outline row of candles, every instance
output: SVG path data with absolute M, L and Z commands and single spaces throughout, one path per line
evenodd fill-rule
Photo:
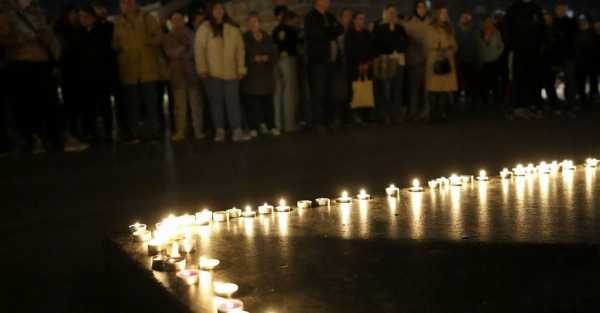
M 155 231 L 151 232 L 145 224 L 135 223 L 129 227 L 135 241 L 147 243 L 148 255 L 152 257 L 152 270 L 175 272 L 178 279 L 189 286 L 199 283 L 200 271 L 212 271 L 220 264 L 220 260 L 204 257 L 200 257 L 198 264 L 192 266 L 186 262 L 186 258 L 182 254 L 194 253 L 195 245 L 191 235 L 197 227 L 206 227 L 213 223 L 223 222 L 238 218 L 254 218 L 258 215 L 264 215 L 276 213 L 289 213 L 294 209 L 287 203 L 285 199 L 281 199 L 276 207 L 266 203 L 258 207 L 258 212 L 248 205 L 242 210 L 235 208 L 224 211 L 211 211 L 206 209 L 193 215 L 189 214 L 178 216 L 170 216 L 155 225 Z M 572 171 L 577 170 L 572 160 L 566 160 L 561 162 L 554 161 L 550 163 L 541 162 L 536 166 L 532 164 L 525 166 L 519 164 L 511 170 L 504 168 L 500 173 L 500 179 L 506 180 L 512 178 Z M 214 282 L 213 287 L 214 294 L 218 296 L 216 303 L 218 312 L 243 312 L 243 301 L 231 298 L 238 290 L 238 284 L 222 282 Z M 476 181 L 485 182 L 490 180 L 485 170 L 481 170 L 477 177 L 453 174 L 448 177 L 437 178 L 428 182 L 428 187 L 432 190 L 456 186 L 459 187 Z M 335 203 L 348 204 L 355 200 L 366 201 L 373 199 L 363 188 L 355 197 L 351 197 L 347 191 L 343 191 L 339 198 L 335 199 Z M 392 184 L 385 189 L 388 197 L 399 198 L 401 189 Z M 411 187 L 407 188 L 409 192 L 421 192 L 425 190 L 418 179 L 414 179 Z M 589 169 L 598 167 L 599 163 L 598 159 L 588 158 L 583 166 Z M 313 201 L 307 200 L 297 201 L 297 209 L 305 209 L 313 206 Z M 329 206 L 332 201 L 328 198 L 318 198 L 314 200 L 317 206 Z

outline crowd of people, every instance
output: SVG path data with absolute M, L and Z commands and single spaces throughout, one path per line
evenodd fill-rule
M 416 1 L 413 12 L 403 16 L 394 5 L 385 6 L 380 19 L 368 22 L 365 13 L 345 8 L 336 13 L 330 12 L 330 0 L 314 0 L 312 8 L 304 17 L 282 5 L 273 10 L 278 24 L 271 32 L 264 28 L 260 14 L 252 12 L 247 17 L 245 31 L 227 14 L 223 3 L 215 2 L 187 14 L 175 12 L 163 18 L 141 11 L 136 0 L 120 0 L 120 12 L 111 20 L 105 3 L 95 0 L 84 6 L 66 6 L 56 22 L 50 24 L 37 3 L 30 0 L 7 0 L 0 8 L 0 76 L 1 82 L 0 155 L 26 146 L 34 154 L 44 153 L 50 146 L 72 152 L 83 151 L 91 145 L 120 141 L 131 144 L 161 140 L 167 132 L 173 141 L 202 140 L 210 133 L 215 142 L 251 140 L 259 136 L 274 136 L 302 130 L 333 131 L 346 126 L 374 123 L 385 125 L 409 122 L 423 123 L 448 120 L 448 114 L 454 111 L 499 115 L 511 119 L 538 119 L 547 116 L 573 116 L 580 110 L 591 109 L 598 99 L 600 23 L 585 15 L 571 16 L 567 3 L 560 1 L 546 11 L 532 0 L 516 0 L 506 11 L 484 16 L 474 15 L 471 11 L 451 12 L 441 3 L 429 9 L 427 1 Z M 357 103 L 358 86 L 357 82 L 369 82 L 360 91 L 362 100 L 366 91 L 374 100 Z M 451 14 L 458 16 L 456 24 L 451 22 Z

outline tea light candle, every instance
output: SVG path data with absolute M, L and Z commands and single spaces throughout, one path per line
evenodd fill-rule
M 254 218 L 256 215 L 256 211 L 253 210 L 251 206 L 247 205 L 245 208 L 244 212 L 242 212 L 242 216 L 245 218 Z
M 220 299 L 219 303 L 217 305 L 217 312 L 220 313 L 230 313 L 234 312 L 239 313 L 243 313 L 243 303 L 241 300 L 233 299 Z
M 449 179 L 450 185 L 453 186 L 462 186 L 463 182 L 462 178 L 455 174 L 452 174 Z
M 365 189 L 361 189 L 358 195 L 356 196 L 358 200 L 364 201 L 372 199 L 370 198 L 372 197 L 368 194 L 367 194 Z
M 393 184 L 390 185 L 390 186 L 386 188 L 386 193 L 388 197 L 394 197 L 399 198 L 400 193 L 400 189 Z
M 297 207 L 301 209 L 305 209 L 313 207 L 312 206 L 312 201 L 308 200 L 302 200 L 297 202 Z
M 516 168 L 513 169 L 513 172 L 514 176 L 526 176 L 527 172 L 526 168 L 521 164 L 518 164 Z
M 561 165 L 563 171 L 572 171 L 576 169 L 576 167 L 573 162 L 574 161 L 568 160 L 564 160 Z
M 587 159 L 586 160 L 585 167 L 590 168 L 596 168 L 598 166 L 599 162 L 597 159 L 593 158 L 589 158 Z
M 489 179 L 485 170 L 480 170 L 479 175 L 477 178 L 478 181 L 488 181 Z
M 228 210 L 229 218 L 238 218 L 242 216 L 242 212 L 241 210 L 234 207 L 235 208 L 231 208 L 233 209 Z
M 429 188 L 432 189 L 436 189 L 438 185 L 438 180 L 430 180 L 428 183 Z
M 348 192 L 347 191 L 343 191 L 341 194 L 341 195 L 336 201 L 339 203 L 351 203 L 353 199 L 348 196 Z
M 276 208 L 276 211 L 279 212 L 289 212 L 292 210 L 290 206 L 288 206 L 285 199 L 281 199 L 279 202 L 279 204 Z
M 512 175 L 512 171 L 511 173 L 507 168 L 504 168 L 500 173 L 500 177 L 503 179 L 508 179 Z
M 221 262 L 217 259 L 212 259 L 204 257 L 200 257 L 199 265 L 200 269 L 206 271 L 210 271 L 217 267 L 220 263 Z
M 269 203 L 264 203 L 264 204 L 258 207 L 258 213 L 262 215 L 269 214 L 273 213 L 273 206 L 268 204 Z
M 328 198 L 317 198 L 316 201 L 319 206 L 329 206 L 331 202 L 332 201 Z
M 198 283 L 199 279 L 199 271 L 191 269 L 186 269 L 181 271 L 177 272 L 176 276 L 177 276 L 179 280 L 181 280 L 184 284 L 189 285 L 193 285 Z
M 147 225 L 145 224 L 141 224 L 137 222 L 129 226 L 129 229 L 132 234 L 139 231 L 143 231 L 147 230 Z
M 414 179 L 412 183 L 412 187 L 410 188 L 409 189 L 410 192 L 422 192 L 423 190 L 423 189 L 420 185 L 420 183 L 418 179 Z
M 212 214 L 214 223 L 215 222 L 224 222 L 228 220 L 228 215 L 227 211 L 217 211 Z
M 208 225 L 212 219 L 213 218 L 211 210 L 205 209 L 204 210 L 195 214 L 196 218 L 196 224 L 199 225 Z
M 234 293 L 238 291 L 239 288 L 237 284 L 231 283 L 215 282 L 213 285 L 215 295 L 226 297 L 231 297 Z
M 152 239 L 152 235 L 150 231 L 145 229 L 141 230 L 139 230 L 134 232 L 132 236 L 133 236 L 134 241 L 139 242 L 146 242 L 151 240 Z

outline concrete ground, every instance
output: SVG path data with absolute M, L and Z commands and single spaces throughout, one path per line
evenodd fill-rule
M 600 114 L 594 112 L 571 120 L 559 119 L 509 122 L 504 120 L 464 118 L 444 124 L 418 125 L 411 124 L 386 128 L 371 126 L 325 134 L 315 133 L 286 135 L 278 138 L 263 138 L 253 142 L 240 144 L 200 142 L 177 144 L 149 144 L 96 148 L 80 154 L 53 153 L 41 156 L 14 156 L 0 160 L 0 194 L 3 214 L 0 224 L 1 243 L 4 251 L 2 260 L 5 304 L 14 311 L 51 312 L 105 312 L 128 311 L 127 306 L 113 299 L 110 289 L 104 284 L 102 239 L 108 234 L 124 230 L 134 221 L 155 221 L 170 212 L 193 212 L 200 208 L 225 209 L 235 205 L 272 201 L 282 196 L 295 199 L 338 194 L 342 188 L 355 190 L 363 186 L 378 193 L 391 182 L 407 186 L 413 177 L 436 177 L 454 172 L 473 173 L 483 167 L 491 172 L 522 162 L 570 158 L 581 161 L 590 156 L 600 157 Z

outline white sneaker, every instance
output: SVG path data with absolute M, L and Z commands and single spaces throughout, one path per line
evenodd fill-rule
M 65 139 L 64 148 L 62 149 L 66 152 L 81 152 L 87 150 L 90 146 L 81 142 L 75 137 L 70 134 L 66 134 Z
M 260 124 L 259 127 L 259 132 L 263 135 L 265 135 L 269 133 L 268 127 L 264 124 Z
M 274 136 L 279 136 L 281 135 L 281 131 L 279 129 L 275 128 L 271 130 L 271 134 Z
M 216 130 L 216 132 L 214 140 L 216 142 L 224 142 L 225 140 L 225 130 L 221 128 L 220 128 Z
M 241 129 L 237 128 L 239 129 L 235 129 L 232 134 L 232 141 L 235 142 L 247 141 L 251 139 L 251 137 L 246 134 Z

